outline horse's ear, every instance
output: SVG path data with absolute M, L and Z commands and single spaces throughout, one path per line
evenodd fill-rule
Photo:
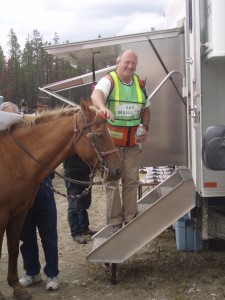
M 92 104 L 91 100 L 90 99 L 84 100 L 86 99 L 81 99 L 80 105 L 82 110 L 84 113 L 84 114 L 88 116 L 90 113 L 91 112 L 90 107 Z

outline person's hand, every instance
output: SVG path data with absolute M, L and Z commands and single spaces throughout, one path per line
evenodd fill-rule
M 112 112 L 108 109 L 106 107 L 102 107 L 101 109 L 100 107 L 100 110 L 106 117 L 107 118 L 111 120 L 112 121 L 114 121 L 114 117 Z
M 136 139 L 136 142 L 139 143 L 145 142 L 145 139 L 146 141 L 148 134 L 148 130 L 147 132 L 146 128 L 144 128 L 144 133 Z

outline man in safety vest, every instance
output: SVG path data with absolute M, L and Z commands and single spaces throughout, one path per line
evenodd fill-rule
M 91 96 L 93 104 L 103 112 L 107 118 L 109 128 L 113 139 L 121 154 L 123 162 L 122 189 L 122 200 L 120 196 L 119 185 L 119 181 L 110 182 L 106 183 L 106 188 L 107 210 L 109 223 L 112 225 L 112 233 L 116 232 L 122 227 L 123 223 L 126 224 L 132 220 L 137 214 L 137 191 L 139 179 L 140 153 L 139 143 L 144 142 L 147 137 L 148 126 L 150 119 L 150 103 L 147 98 L 144 88 L 144 81 L 139 79 L 135 72 L 138 60 L 136 54 L 131 50 L 126 50 L 121 53 L 117 59 L 117 66 L 116 70 L 109 73 L 98 82 Z M 139 124 L 143 124 L 144 129 L 142 135 L 135 139 L 135 134 Z

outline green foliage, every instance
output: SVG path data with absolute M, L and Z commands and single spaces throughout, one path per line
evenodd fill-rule
M 6 62 L 4 54 L 1 45 L 0 48 L 0 95 L 3 95 L 3 89 L 5 85 L 6 81 Z
M 9 50 L 7 56 L 3 53 L 2 47 L 0 45 L 0 95 L 3 96 L 5 101 L 12 101 L 20 107 L 23 98 L 31 109 L 36 102 L 39 92 L 39 88 L 47 84 L 73 77 L 77 75 L 77 70 L 71 67 L 69 63 L 61 59 L 58 59 L 50 55 L 49 56 L 42 46 L 51 45 L 51 42 L 44 42 L 42 37 L 39 32 L 35 29 L 32 34 L 27 37 L 24 49 L 21 50 L 17 37 L 13 29 L 11 29 L 8 35 L 9 39 L 8 44 Z M 59 38 L 57 33 L 55 33 L 53 39 L 53 44 L 59 44 Z

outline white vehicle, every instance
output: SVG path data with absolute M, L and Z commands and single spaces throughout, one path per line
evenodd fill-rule
M 114 68 L 115 59 L 122 50 L 129 48 L 134 50 L 139 57 L 137 73 L 140 77 L 146 77 L 146 83 L 148 94 L 151 99 L 151 118 L 149 129 L 149 136 L 143 148 L 142 155 L 142 166 L 149 167 L 169 166 L 175 169 L 173 173 L 138 201 L 139 214 L 135 219 L 111 237 L 110 224 L 104 228 L 94 236 L 93 251 L 87 256 L 87 261 L 96 262 L 120 263 L 124 261 L 168 227 L 175 223 L 177 246 L 179 250 L 190 251 L 196 251 L 203 250 L 204 242 L 225 238 L 225 221 L 224 217 L 225 207 L 225 73 L 225 37 L 224 33 L 225 23 L 225 0 L 186 0 L 180 1 L 169 1 L 165 13 L 168 23 L 180 20 L 177 27 L 160 31 L 155 31 L 109 38 L 103 38 L 81 42 L 50 46 L 46 46 L 45 50 L 50 54 L 70 60 L 71 64 L 89 66 L 94 62 L 97 70 L 93 79 L 97 80 L 110 69 Z M 88 73 L 75 78 L 44 87 L 42 90 L 63 100 L 71 102 L 60 95 L 60 91 L 71 87 L 84 85 L 91 82 L 93 73 Z M 98 71 L 98 67 L 103 62 L 107 63 L 110 68 Z M 184 222 L 179 229 L 179 221 Z M 121 249 L 113 252 L 112 249 Z

